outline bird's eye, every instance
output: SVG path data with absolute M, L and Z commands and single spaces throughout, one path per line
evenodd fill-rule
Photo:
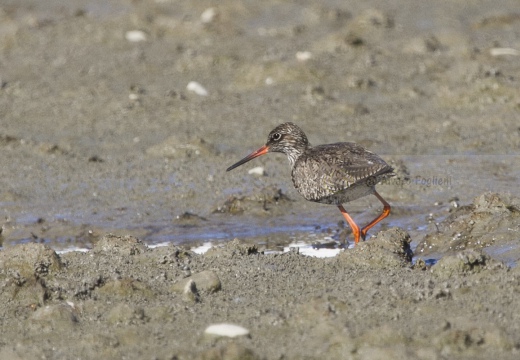
M 280 133 L 276 133 L 272 135 L 272 139 L 273 141 L 277 141 L 281 139 L 281 135 Z

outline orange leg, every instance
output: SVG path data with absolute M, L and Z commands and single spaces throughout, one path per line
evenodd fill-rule
M 379 222 L 388 216 L 390 213 L 391 208 L 389 204 L 375 191 L 374 190 L 374 195 L 383 203 L 384 207 L 382 212 L 378 217 L 373 220 L 367 225 L 361 229 L 361 236 L 364 240 L 369 229 L 376 225 Z
M 351 228 L 354 235 L 355 244 L 359 243 L 360 237 L 360 229 L 359 227 L 354 221 L 341 204 L 338 207 L 344 217 Z

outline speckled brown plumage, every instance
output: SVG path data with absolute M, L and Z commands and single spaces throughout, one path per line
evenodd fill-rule
M 359 145 L 347 142 L 310 147 L 296 160 L 292 168 L 292 178 L 294 185 L 298 191 L 305 199 L 320 203 L 338 205 L 349 202 L 372 193 L 375 185 L 384 178 L 392 174 L 393 169 L 380 158 Z
M 377 155 L 369 151 L 362 146 L 351 142 L 345 142 L 315 146 L 311 146 L 304 132 L 291 121 L 278 126 L 270 132 L 266 145 L 244 158 L 227 169 L 229 171 L 257 157 L 270 152 L 280 152 L 286 154 L 292 167 L 292 177 L 293 183 L 298 192 L 306 199 L 310 201 L 326 204 L 337 205 L 352 229 L 357 243 L 360 237 L 364 239 L 368 230 L 390 213 L 390 205 L 375 191 L 375 185 L 383 179 L 394 175 L 393 170 L 388 164 Z M 362 229 L 360 229 L 343 207 L 342 204 L 370 194 L 374 194 L 384 205 L 383 213 Z

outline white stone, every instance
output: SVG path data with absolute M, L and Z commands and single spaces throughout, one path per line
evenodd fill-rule
M 130 30 L 132 31 L 127 31 L 125 34 L 125 38 L 127 41 L 134 42 L 139 42 L 146 41 L 147 39 L 147 35 L 143 31 L 137 30 Z
M 517 50 L 512 48 L 493 48 L 491 49 L 490 50 L 490 54 L 493 56 L 502 56 L 507 55 L 518 56 L 520 55 L 520 51 Z
M 230 337 L 232 338 L 240 336 L 245 336 L 249 334 L 249 330 L 243 327 L 237 325 L 225 323 L 221 323 L 219 324 L 215 324 L 208 326 L 205 330 L 205 334 L 212 335 Z
M 253 175 L 258 175 L 263 176 L 265 173 L 264 167 L 260 166 L 253 168 L 248 171 L 248 174 Z
M 312 58 L 312 53 L 308 51 L 301 51 L 296 53 L 296 59 L 299 61 L 303 62 L 308 60 Z
M 213 7 L 209 7 L 211 8 L 208 8 L 201 14 L 200 19 L 202 23 L 210 23 L 215 19 L 218 14 L 217 10 Z
M 200 96 L 206 96 L 208 95 L 208 91 L 199 83 L 195 81 L 192 81 L 188 83 L 187 87 L 186 87 L 188 91 L 192 92 Z

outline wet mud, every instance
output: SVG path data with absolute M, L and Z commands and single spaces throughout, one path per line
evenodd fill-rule
M 467 3 L 462 1 L 416 5 L 416 1 L 312 2 L 269 1 L 260 3 L 169 1 L 48 1 L 3 1 L 0 5 L 0 268 L 0 359 L 143 359 L 335 359 L 515 359 L 519 358 L 520 162 L 520 19 L 517 1 Z M 378 185 L 378 191 L 392 206 L 391 215 L 372 229 L 364 243 L 349 248 L 353 237 L 336 207 L 303 201 L 292 186 L 287 161 L 281 154 L 269 154 L 227 174 L 224 169 L 265 143 L 268 131 L 285 121 L 295 122 L 305 131 L 312 145 L 354 140 L 375 152 L 396 169 L 396 176 Z M 381 211 L 378 200 L 369 196 L 344 205 L 359 224 L 367 223 Z M 316 258 L 303 255 L 293 244 L 300 242 L 343 249 L 333 258 Z M 247 335 L 208 335 L 204 329 L 222 322 L 241 326 Z M 189 249 L 209 241 L 215 246 L 202 255 Z
M 15 246 L 0 253 L 2 291 L 0 308 L 4 331 L 0 355 L 4 358 L 108 358 L 213 359 L 384 358 L 388 359 L 483 358 L 498 356 L 503 359 L 515 359 L 519 351 L 518 323 L 518 292 L 520 281 L 518 267 L 512 269 L 477 250 L 464 250 L 444 257 L 432 267 L 419 261 L 412 265 L 409 246 L 410 237 L 404 230 L 393 228 L 378 234 L 374 239 L 332 258 L 321 259 L 300 255 L 297 251 L 267 255 L 259 252 L 256 246 L 234 240 L 200 255 L 172 245 L 150 249 L 134 237 L 104 236 L 89 253 L 73 252 L 59 255 L 44 245 L 33 243 Z M 250 334 L 233 338 L 204 335 L 208 325 L 230 323 L 246 328 Z

